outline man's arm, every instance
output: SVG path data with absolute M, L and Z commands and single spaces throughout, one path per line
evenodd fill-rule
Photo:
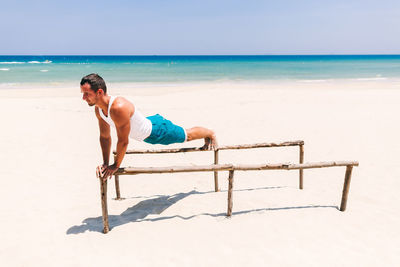
M 118 139 L 116 151 L 116 155 L 115 159 L 114 164 L 118 169 L 120 165 L 121 164 L 126 152 L 129 143 L 130 123 L 130 118 L 129 113 L 121 110 L 117 110 L 113 118 L 115 118 L 114 121 L 115 122 Z
M 104 121 L 101 117 L 99 113 L 98 107 L 95 108 L 95 113 L 98 120 L 100 133 L 100 143 L 102 151 L 103 161 L 103 167 L 108 166 L 109 164 L 109 159 L 111 147 L 111 141 L 110 128 L 109 124 Z
M 130 118 L 134 111 L 132 111 L 132 104 L 122 99 L 117 99 L 113 104 L 110 110 L 110 114 L 109 114 L 114 122 L 116 128 L 118 139 L 114 164 L 110 165 L 106 167 L 103 174 L 103 178 L 111 177 L 118 169 L 124 157 L 129 143 L 130 123 Z

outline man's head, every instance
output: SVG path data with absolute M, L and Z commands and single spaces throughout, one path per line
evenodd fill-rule
M 91 106 L 95 105 L 99 98 L 105 95 L 106 95 L 107 89 L 105 82 L 102 77 L 101 78 L 98 74 L 92 73 L 82 78 L 80 83 L 81 91 L 83 94 L 83 100 L 87 101 L 88 105 Z

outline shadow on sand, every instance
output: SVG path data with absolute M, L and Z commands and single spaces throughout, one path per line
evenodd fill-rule
M 200 192 L 193 190 L 186 193 L 179 193 L 171 196 L 163 195 L 159 195 L 153 196 L 149 199 L 144 200 L 129 208 L 119 215 L 109 215 L 109 220 L 110 230 L 115 227 L 133 222 L 152 221 L 152 222 L 166 220 L 175 218 L 179 218 L 184 220 L 188 220 L 198 216 L 225 217 L 226 213 L 225 212 L 213 214 L 209 213 L 203 213 L 185 217 L 179 215 L 159 217 L 157 218 L 145 218 L 148 216 L 154 214 L 160 214 L 169 207 L 181 200 L 191 195 L 215 193 L 214 191 Z M 77 225 L 70 227 L 65 234 L 79 234 L 87 231 L 100 232 L 102 233 L 103 227 L 102 216 L 94 217 L 84 219 L 81 225 Z M 297 209 L 318 208 L 330 208 L 339 209 L 338 206 L 307 205 L 309 206 L 282 207 L 280 208 L 264 208 L 232 212 L 232 216 L 242 214 L 264 211 L 271 211 Z M 235 191 L 242 191 L 265 190 L 283 188 L 280 186 L 275 187 L 269 187 L 234 190 Z

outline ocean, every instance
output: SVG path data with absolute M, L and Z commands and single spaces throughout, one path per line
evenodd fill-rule
M 169 83 L 215 81 L 268 81 L 272 80 L 295 81 L 320 81 L 340 79 L 381 80 L 396 78 L 400 78 L 400 55 L 257 55 L 253 56 L 0 56 L 0 85 L 39 84 L 50 84 L 78 83 L 83 76 L 92 73 L 99 73 L 107 82 L 118 83 Z

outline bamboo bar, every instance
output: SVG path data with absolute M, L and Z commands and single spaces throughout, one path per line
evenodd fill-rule
M 280 143 L 259 143 L 251 144 L 233 145 L 220 147 L 217 149 L 221 150 L 225 150 L 242 149 L 256 148 L 275 147 L 279 147 L 296 146 L 303 145 L 305 141 L 299 140 L 296 141 L 288 141 Z
M 288 169 L 301 169 L 318 168 L 333 167 L 346 166 L 350 165 L 353 166 L 357 166 L 360 164 L 356 161 L 333 161 L 329 162 L 318 162 L 312 163 L 314 162 L 309 163 L 295 164 L 290 164 L 288 165 Z
M 235 170 L 245 171 L 250 170 L 275 170 L 279 169 L 286 170 L 298 170 L 314 168 L 337 167 L 346 166 L 346 172 L 341 204 L 340 211 L 345 211 L 351 176 L 352 168 L 360 164 L 356 161 L 332 161 L 330 162 L 319 162 L 295 164 L 278 163 L 276 164 L 244 164 L 240 165 L 228 164 L 221 164 L 193 166 L 182 166 L 160 167 L 133 167 L 121 168 L 114 174 L 119 175 L 129 175 L 141 173 L 163 173 L 186 172 L 192 172 L 213 171 L 213 172 L 229 170 L 228 205 L 227 216 L 231 216 L 233 204 L 233 176 Z M 101 197 L 103 220 L 104 227 L 103 232 L 106 233 L 109 231 L 108 217 L 107 202 L 107 181 L 99 177 L 101 188 Z
M 219 191 L 218 178 L 218 171 L 214 171 L 214 178 L 215 192 L 218 192 Z M 214 153 L 214 163 L 216 166 L 219 162 L 219 157 L 218 150 L 215 150 Z
M 217 165 L 219 162 L 219 150 L 247 149 L 254 148 L 280 147 L 295 146 L 303 146 L 305 141 L 299 140 L 294 141 L 289 141 L 277 143 L 264 143 L 246 144 L 238 145 L 222 146 L 214 150 L 214 165 Z M 196 152 L 205 151 L 213 151 L 211 150 L 206 150 L 201 147 L 190 147 L 188 148 L 182 148 L 162 149 L 134 150 L 130 150 L 126 151 L 126 154 L 152 154 L 173 153 Z M 215 192 L 219 192 L 218 177 L 218 171 L 214 171 L 214 188 Z M 119 188 L 119 180 L 117 176 L 115 181 L 116 185 L 116 190 L 117 198 L 115 199 L 120 199 Z M 302 178 L 302 170 L 300 170 L 300 175 Z M 116 151 L 114 149 L 113 153 L 116 155 Z
M 217 147 L 219 148 L 216 150 L 221 150 L 244 149 L 254 148 L 273 147 L 278 147 L 295 146 L 304 145 L 304 141 L 300 140 L 296 140 L 298 141 L 290 141 L 279 143 L 260 143 L 250 144 L 234 145 Z M 160 149 L 155 149 L 133 150 L 128 150 L 127 149 L 126 154 L 148 154 L 169 153 L 177 153 L 190 152 L 209 151 L 213 151 L 211 150 L 205 150 L 200 147 L 190 147 L 188 148 L 182 148 Z M 116 154 L 116 151 L 113 151 L 114 154 Z
M 347 200 L 348 195 L 349 191 L 350 183 L 351 179 L 351 175 L 353 166 L 349 165 L 346 169 L 345 178 L 342 195 L 340 210 L 342 212 L 346 210 Z
M 109 231 L 108 213 L 107 204 L 107 179 L 105 179 L 99 178 L 101 190 L 101 195 L 102 213 L 103 229 L 103 233 L 108 233 Z
M 131 167 L 119 168 L 116 174 L 121 175 L 143 174 L 160 173 L 165 173 L 188 172 L 193 172 L 216 171 L 221 171 L 225 170 L 228 171 L 233 168 L 233 164 L 220 164 L 216 165 L 210 164 L 212 165 L 207 165 L 185 166 L 179 166 L 157 167 Z
M 316 162 L 297 164 L 282 163 L 266 164 L 223 164 L 205 165 L 183 166 L 154 167 L 129 167 L 121 168 L 115 173 L 118 175 L 129 175 L 145 173 L 149 174 L 154 173 L 165 173 L 188 172 L 195 172 L 218 171 L 239 170 L 243 171 L 256 170 L 273 170 L 271 169 L 297 170 L 313 168 L 338 167 L 341 166 L 358 166 L 358 161 L 332 161 L 330 162 Z
M 229 172 L 229 177 L 228 196 L 228 206 L 227 215 L 229 218 L 232 214 L 233 201 L 232 197 L 233 191 L 233 180 L 234 172 L 235 171 L 231 170 Z
M 115 182 L 116 196 L 115 200 L 121 200 L 120 192 L 119 179 L 119 175 L 115 175 L 114 178 L 115 178 Z
M 304 161 L 304 146 L 302 143 L 299 147 L 299 162 L 301 165 Z M 303 189 L 303 169 L 299 169 L 299 189 Z
M 119 178 L 119 176 L 118 175 L 114 175 L 115 179 L 115 184 L 116 196 L 115 200 L 121 200 L 120 193 Z M 116 156 L 114 156 L 114 162 L 116 162 Z
M 115 174 L 116 199 L 121 199 L 120 195 L 119 176 L 124 175 L 163 173 L 194 172 L 205 172 L 209 171 L 214 172 L 214 178 L 215 192 L 219 191 L 218 180 L 218 171 L 229 171 L 228 202 L 227 216 L 232 216 L 233 200 L 233 183 L 234 171 L 275 170 L 299 170 L 299 188 L 303 190 L 303 170 L 315 168 L 337 167 L 346 166 L 346 171 L 341 203 L 340 211 L 345 211 L 346 207 L 350 184 L 352 168 L 360 164 L 356 161 L 342 161 L 316 162 L 304 163 L 304 140 L 276 143 L 263 143 L 236 145 L 218 147 L 216 150 L 205 150 L 200 147 L 179 148 L 171 149 L 130 150 L 125 154 L 149 154 L 172 153 L 210 151 L 214 151 L 214 164 L 206 165 L 155 167 L 131 167 L 119 168 Z M 299 146 L 299 164 L 289 163 L 255 164 L 219 164 L 219 150 L 225 150 L 259 148 L 274 147 L 286 147 L 289 146 Z M 107 181 L 100 178 L 102 211 L 103 217 L 104 233 L 108 233 L 109 229 L 107 203 Z M 114 155 L 117 153 L 114 151 Z

